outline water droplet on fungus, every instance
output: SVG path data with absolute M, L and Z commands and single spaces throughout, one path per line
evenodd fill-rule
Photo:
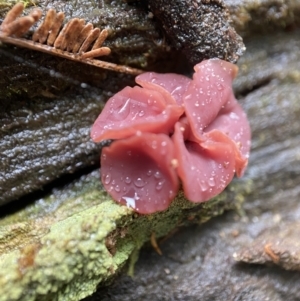
M 211 178 L 209 178 L 208 182 L 209 186 L 214 187 L 215 185 L 215 180 L 212 176 Z
M 149 169 L 146 174 L 148 175 L 146 176 L 151 176 L 152 175 L 152 171 L 153 170 Z
M 216 85 L 218 91 L 219 90 L 220 91 L 224 89 L 224 88 L 223 84 L 222 84 L 218 82 Z
M 154 175 L 154 176 L 156 179 L 160 179 L 162 176 L 160 172 L 158 171 L 156 171 Z
M 155 141 L 152 141 L 151 145 L 153 149 L 156 149 L 157 147 L 157 141 L 153 140 Z
M 125 103 L 118 107 L 119 108 L 114 108 L 111 118 L 114 120 L 124 120 L 129 115 L 130 111 L 130 99 L 128 98 Z
M 142 178 L 138 177 L 140 178 L 138 178 L 135 180 L 134 181 L 134 185 L 139 188 L 144 187 L 146 183 L 145 182 Z
M 156 186 L 156 190 L 159 191 L 162 189 L 165 181 L 163 180 L 161 181 L 159 181 Z
M 127 176 L 126 175 L 125 182 L 126 184 L 130 184 L 131 182 L 131 178 Z
M 108 175 L 107 173 L 104 177 L 104 182 L 105 184 L 109 184 L 111 180 L 111 176 L 109 172 Z
M 204 180 L 201 180 L 199 184 L 200 184 L 200 187 L 203 192 L 205 192 L 208 188 L 207 182 L 206 184 Z

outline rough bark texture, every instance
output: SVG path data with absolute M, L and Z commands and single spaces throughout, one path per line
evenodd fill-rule
M 205 59 L 216 57 L 235 63 L 245 50 L 242 39 L 230 25 L 230 18 L 229 13 L 222 0 L 205 0 L 201 1 L 197 0 L 179 0 L 175 1 L 149 0 L 149 8 L 160 22 L 170 41 L 177 49 L 182 51 L 191 63 L 194 65 Z
M 229 9 L 234 26 L 238 33 L 244 37 L 253 35 L 253 33 L 264 33 L 266 34 L 287 28 L 291 29 L 300 23 L 300 5 L 299 0 L 264 0 L 260 1 L 250 0 L 224 0 Z
M 99 159 L 99 148 L 89 139 L 89 130 L 93 122 L 100 111 L 106 99 L 125 86 L 133 83 L 133 77 L 72 62 L 27 50 L 4 45 L 0 50 L 1 65 L 0 70 L 1 129 L 0 136 L 1 142 L 0 151 L 3 155 L 0 165 L 0 204 L 13 200 L 41 188 L 46 184 L 61 176 L 95 164 Z M 117 63 L 129 64 L 145 67 L 149 64 L 153 69 L 153 61 L 166 58 L 165 43 L 155 43 L 160 37 L 154 22 L 148 18 L 146 12 L 140 7 L 132 7 L 122 1 L 100 8 L 97 2 L 55 1 L 44 3 L 43 1 L 39 4 L 45 10 L 53 7 L 58 11 L 64 11 L 67 20 L 73 17 L 83 18 L 102 28 L 106 26 L 111 28 L 111 36 L 105 43 L 112 48 L 113 54 L 110 59 Z

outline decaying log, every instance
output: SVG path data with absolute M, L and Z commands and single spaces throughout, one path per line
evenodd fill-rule
M 149 216 L 140 216 L 131 212 L 128 208 L 115 204 L 101 188 L 98 169 L 60 188 L 58 184 L 51 191 L 38 198 L 31 196 L 30 203 L 12 203 L 3 207 L 0 223 L 0 300 L 79 300 L 93 293 L 100 284 L 100 290 L 87 300 L 128 300 L 178 299 L 225 300 L 293 300 L 300 298 L 298 288 L 299 274 L 283 271 L 277 267 L 250 267 L 246 265 L 237 265 L 235 260 L 271 264 L 290 269 L 300 266 L 296 252 L 298 244 L 297 236 L 291 235 L 284 249 L 279 250 L 274 247 L 280 240 L 280 233 L 293 233 L 285 230 L 284 225 L 296 225 L 299 218 L 298 200 L 299 190 L 299 83 L 299 31 L 250 38 L 246 44 L 248 51 L 239 63 L 240 73 L 235 83 L 235 90 L 250 119 L 253 135 L 253 145 L 249 168 L 244 178 L 231 184 L 226 191 L 212 201 L 196 206 L 189 203 L 179 194 L 172 207 L 164 212 Z M 12 191 L 3 202 L 38 188 L 62 174 L 74 171 L 97 161 L 99 149 L 87 139 L 90 125 L 108 97 L 117 90 L 132 81 L 132 77 L 84 67 L 26 50 L 3 46 L 0 54 L 3 64 L 1 68 L 1 99 L 3 123 L 1 145 L 8 141 L 3 138 L 14 135 L 10 142 L 14 151 L 5 153 L 2 176 L 12 180 L 10 188 L 21 187 L 22 192 Z M 115 54 L 111 59 L 122 63 L 140 67 L 157 66 L 152 62 L 156 58 L 160 61 L 179 54 L 165 49 L 170 47 L 156 27 L 150 27 L 142 34 L 134 37 L 146 36 L 146 40 L 135 39 L 134 47 L 140 55 L 136 57 L 130 50 L 125 37 L 121 38 L 123 20 L 139 20 L 139 33 L 145 29 L 144 25 L 153 22 L 152 18 L 141 17 L 139 5 L 128 14 L 128 3 L 120 2 L 124 14 L 119 18 L 117 6 L 101 1 L 102 8 L 83 2 L 78 12 L 63 2 L 57 2 L 56 10 L 63 10 L 72 17 L 89 18 L 101 26 L 114 20 L 116 34 L 109 43 Z M 112 287 L 103 289 L 103 285 L 111 282 L 132 255 L 132 263 L 137 250 L 154 235 L 164 256 L 143 252 L 135 270 L 136 278 L 130 279 L 123 275 Z M 180 226 L 195 223 L 201 224 L 229 208 L 237 211 L 209 221 L 205 226 L 185 228 L 164 243 L 159 240 Z M 16 183 L 13 176 L 6 176 L 16 171 L 31 182 L 32 187 Z M 288 6 L 288 11 L 299 9 L 296 4 L 275 2 L 276 7 Z M 257 1 L 246 1 L 243 7 L 253 13 L 249 7 Z M 254 246 L 258 250 L 249 256 L 245 252 Z M 295 256 L 281 256 L 282 252 L 294 252 Z M 142 52 L 144 41 L 151 53 Z M 165 70 L 170 70 L 170 60 L 166 60 Z M 283 15 L 282 19 L 293 24 L 293 20 Z M 10 169 L 11 159 L 19 168 Z M 136 34 L 134 22 L 128 27 Z M 148 38 L 152 30 L 157 39 Z M 8 182 L 2 182 L 0 188 L 4 190 Z M 104 8 L 112 9 L 103 17 Z M 229 11 L 236 7 L 242 8 L 231 3 Z M 274 237 L 277 228 L 280 232 L 278 238 Z M 27 167 L 31 173 L 22 174 Z M 264 1 L 267 6 L 273 1 Z

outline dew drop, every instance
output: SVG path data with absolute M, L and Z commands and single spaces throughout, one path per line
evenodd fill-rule
M 138 115 L 141 117 L 144 116 L 145 112 L 142 110 L 141 110 Z
M 111 112 L 113 105 L 110 109 L 111 115 L 111 119 L 114 120 L 120 120 L 124 119 L 129 115 L 130 109 L 130 98 L 128 98 L 125 103 L 116 108 L 113 109 L 113 112 Z
M 149 169 L 146 174 L 148 175 L 146 176 L 151 176 L 152 175 L 152 171 L 153 170 Z
M 114 189 L 116 192 L 120 192 L 121 189 L 119 185 L 116 185 L 114 188 Z
M 104 182 L 107 186 L 109 184 L 111 180 L 111 176 L 110 173 L 109 173 L 105 175 L 104 180 Z
M 163 180 L 161 181 L 159 181 L 156 186 L 156 190 L 160 191 L 163 187 L 165 181 Z
M 151 145 L 153 149 L 156 149 L 157 147 L 157 141 L 153 140 L 155 141 L 152 141 Z
M 208 182 L 209 186 L 214 187 L 215 185 L 215 181 L 213 177 L 209 178 Z
M 223 85 L 221 83 L 217 83 L 216 87 L 217 85 L 217 90 L 221 91 L 222 90 L 224 89 Z
M 203 192 L 207 190 L 208 188 L 207 183 L 206 185 L 205 181 L 201 180 L 200 183 L 201 190 L 203 191 Z
M 238 115 L 234 112 L 231 112 L 229 115 L 231 119 L 235 120 L 239 120 L 240 119 Z
M 125 179 L 125 183 L 128 184 L 132 183 L 131 182 L 131 178 L 127 176 Z
M 139 188 L 144 187 L 146 183 L 145 182 L 142 178 L 138 178 L 135 180 L 134 181 L 135 186 Z
M 132 152 L 131 151 L 127 151 L 127 155 L 130 156 L 132 155 Z
M 199 107 L 199 105 L 200 105 L 198 101 L 195 103 L 195 107 Z
M 160 179 L 162 175 L 161 174 L 159 171 L 156 171 L 154 175 L 154 176 L 156 179 Z

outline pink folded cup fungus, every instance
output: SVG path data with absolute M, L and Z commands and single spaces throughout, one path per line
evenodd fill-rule
M 239 176 L 243 174 L 248 162 L 250 146 L 250 129 L 246 115 L 235 98 L 231 86 L 238 69 L 235 65 L 218 59 L 213 59 L 201 62 L 195 66 L 195 73 L 192 79 L 176 74 L 159 74 L 152 72 L 145 73 L 137 77 L 136 82 L 142 87 L 125 88 L 109 99 L 104 108 L 92 127 L 91 134 L 92 139 L 97 142 L 107 139 L 116 139 L 110 146 L 103 148 L 101 158 L 101 179 L 105 188 L 114 200 L 129 207 L 142 214 L 148 214 L 167 209 L 178 192 L 180 178 L 186 198 L 192 202 L 205 202 L 223 191 L 233 178 L 235 173 Z
M 121 203 L 136 209 L 142 213 L 161 211 L 167 209 L 178 190 L 179 186 L 178 178 L 175 169 L 172 165 L 172 161 L 175 157 L 173 144 L 168 135 L 162 134 L 143 133 L 139 132 L 129 138 L 115 141 L 110 147 L 105 147 L 102 152 L 101 157 L 102 170 L 101 177 L 102 181 L 110 195 Z

